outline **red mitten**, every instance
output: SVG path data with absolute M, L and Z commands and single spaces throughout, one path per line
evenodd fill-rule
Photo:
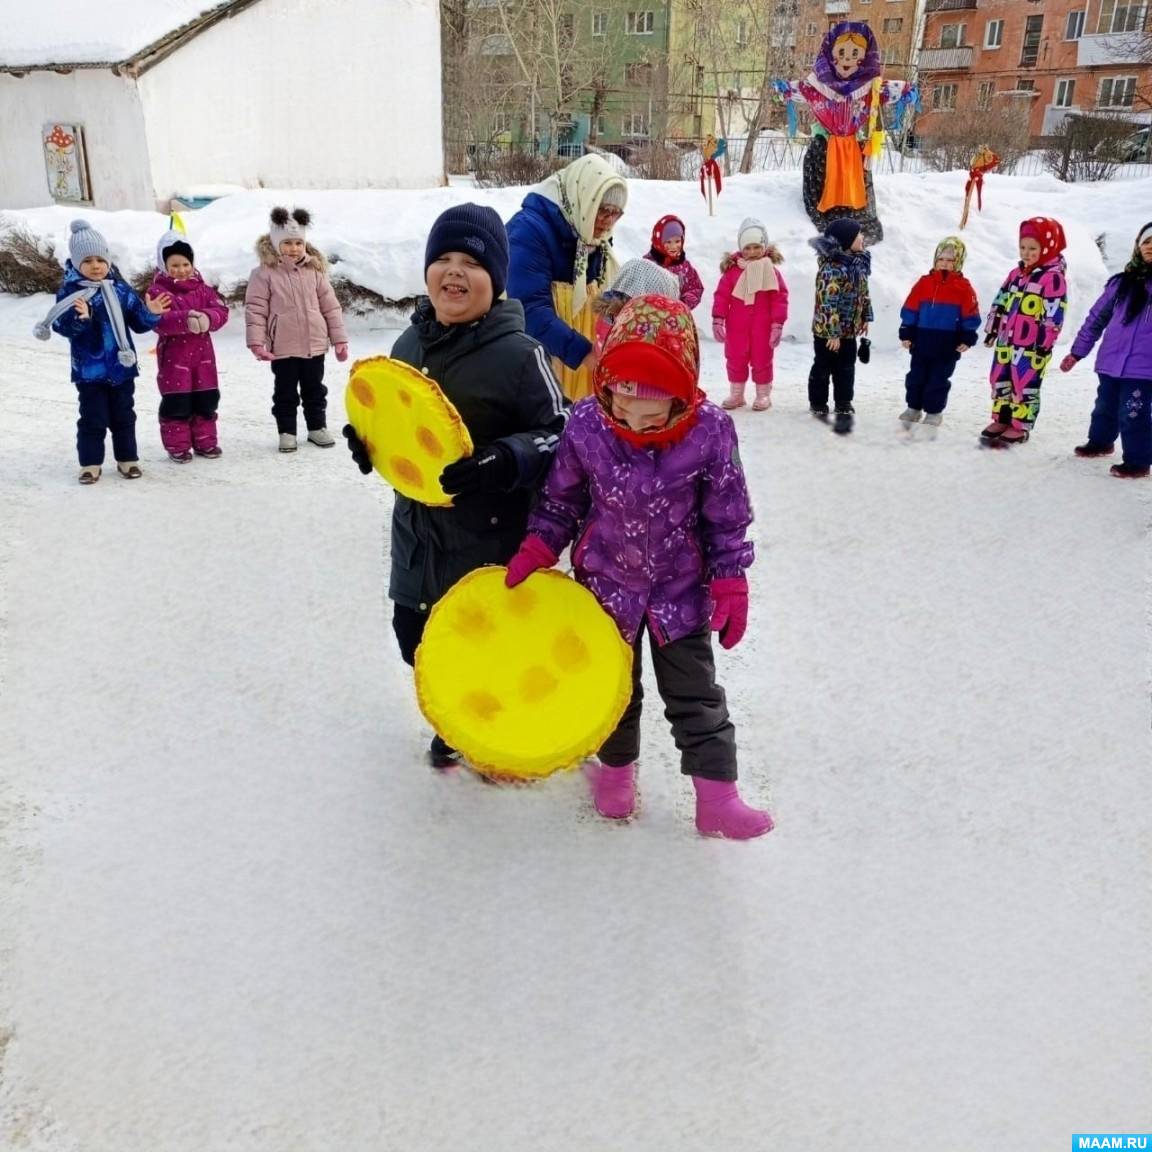
M 740 641 L 746 630 L 749 602 L 748 587 L 746 577 L 742 576 L 713 579 L 708 587 L 715 605 L 710 622 L 710 629 L 719 631 L 720 646 L 730 650 Z
M 339 362 L 343 362 L 347 360 L 348 356 L 348 347 L 347 343 L 339 343 L 334 345 L 334 350 L 336 358 Z
M 523 582 L 527 577 L 537 570 L 554 566 L 558 560 L 557 556 L 540 537 L 530 534 L 525 537 L 518 551 L 507 564 L 506 587 L 512 588 Z
M 260 361 L 271 361 L 275 358 L 270 354 L 265 347 L 253 345 L 249 347 L 254 356 Z
M 1059 367 L 1062 372 L 1066 373 L 1071 371 L 1074 366 L 1078 363 L 1078 359 L 1070 353 L 1061 360 Z
M 726 338 L 726 322 L 724 318 L 720 317 L 713 317 L 713 337 L 716 342 L 723 344 Z
M 778 348 L 782 338 L 783 326 L 780 324 L 772 324 L 770 331 L 770 337 L 769 342 L 772 349 Z

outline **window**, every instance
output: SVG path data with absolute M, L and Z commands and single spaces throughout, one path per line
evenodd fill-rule
M 883 63 L 886 65 L 900 65 L 899 54 L 899 49 L 895 47 L 890 47 L 885 48 L 883 55 Z
M 1075 79 L 1061 79 L 1056 82 L 1053 102 L 1053 106 L 1061 108 L 1067 108 L 1072 106 L 1074 98 Z
M 1078 40 L 1082 36 L 1085 22 L 1086 11 L 1076 11 L 1068 13 L 1065 32 L 1065 40 L 1072 41 Z
M 946 24 L 941 26 L 941 33 L 940 48 L 955 48 L 964 46 L 966 42 L 966 24 Z
M 984 48 L 989 49 L 994 49 L 999 48 L 1002 44 L 1004 21 L 1001 19 L 988 22 L 985 29 Z
M 807 35 L 812 36 L 816 35 L 818 31 L 818 27 L 816 23 L 810 22 L 807 26 Z
M 1019 78 L 1015 86 L 1016 92 L 1031 92 L 1035 91 L 1035 83 L 1033 79 L 1029 78 Z
M 1143 4 L 1121 3 L 1117 0 L 1102 0 L 1101 8 L 1096 30 L 1098 34 L 1112 34 L 1143 30 L 1145 19 L 1145 8 Z
M 1101 80 L 1099 92 L 1098 106 L 1102 108 L 1112 108 L 1131 107 L 1134 99 L 1136 84 L 1136 76 L 1111 77 Z
M 979 110 L 989 110 L 992 105 L 992 100 L 995 93 L 996 85 L 996 81 L 983 81 L 979 84 L 977 96 L 977 106 Z
M 594 12 L 592 16 L 592 35 L 595 37 L 602 37 L 607 34 L 608 26 L 608 12 Z
M 622 123 L 622 136 L 646 137 L 648 133 L 646 113 L 641 112 L 633 112 L 624 117 Z
M 625 29 L 626 34 L 635 35 L 647 35 L 654 33 L 654 19 L 655 15 L 653 11 L 634 11 L 626 13 Z
M 748 36 L 748 25 L 746 19 L 741 18 L 737 23 L 736 36 L 736 45 L 743 46 L 747 45 L 749 41 Z
M 596 133 L 599 135 L 605 135 L 607 132 L 607 121 L 605 116 L 602 114 L 596 118 Z
M 1035 65 L 1038 58 L 1044 16 L 1036 15 L 1026 17 L 1026 23 L 1020 65 L 1029 67 Z
M 625 65 L 624 74 L 625 85 L 633 86 L 650 86 L 652 79 L 652 65 L 648 62 L 632 62 Z
M 887 33 L 897 33 L 901 32 L 903 23 L 903 18 L 898 17 L 896 18 L 885 18 L 883 21 L 883 31 Z
M 954 110 L 956 106 L 957 85 L 952 83 L 933 86 L 932 92 L 932 110 Z
M 491 125 L 490 127 L 491 135 L 496 136 L 509 132 L 511 127 L 511 123 L 510 112 L 506 111 L 497 111 L 492 114 Z

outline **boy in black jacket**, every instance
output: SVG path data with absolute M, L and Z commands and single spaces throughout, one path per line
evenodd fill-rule
M 533 493 L 546 474 L 569 409 L 542 345 L 525 333 L 521 302 L 503 299 L 508 269 L 508 242 L 503 222 L 493 209 L 468 203 L 446 210 L 434 223 L 425 248 L 426 297 L 419 299 L 410 327 L 398 339 L 390 355 L 428 374 L 456 407 L 476 447 L 472 456 L 446 466 L 440 478 L 443 489 L 457 498 L 449 508 L 429 507 L 396 493 L 392 520 L 390 596 L 394 603 L 393 626 L 403 660 L 411 666 L 432 606 L 464 575 L 483 565 L 508 563 L 524 536 Z M 456 752 L 434 735 L 428 758 L 434 767 L 447 768 L 456 762 Z M 364 474 L 372 467 L 361 441 L 349 425 L 343 429 L 354 458 Z

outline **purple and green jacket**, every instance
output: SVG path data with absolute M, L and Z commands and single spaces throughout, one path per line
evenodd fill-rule
M 754 547 L 746 538 L 753 516 L 733 423 L 728 415 L 710 402 L 701 403 L 697 421 L 681 441 L 652 449 L 633 446 L 616 435 L 594 396 L 574 405 L 539 502 L 529 520 L 528 531 L 540 537 L 557 556 L 572 542 L 574 577 L 594 594 L 629 643 L 634 642 L 646 618 L 658 643 L 665 644 L 706 629 L 713 608 L 707 585 L 712 579 L 741 576 L 753 561 Z

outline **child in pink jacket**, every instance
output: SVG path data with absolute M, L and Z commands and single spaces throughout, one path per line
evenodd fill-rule
M 157 383 L 162 399 L 158 410 L 162 444 L 173 461 L 187 464 L 195 455 L 217 459 L 222 453 L 217 440 L 217 411 L 220 397 L 216 362 L 210 333 L 223 327 L 229 317 L 228 309 L 214 288 L 206 283 L 195 268 L 193 248 L 179 232 L 168 231 L 157 244 L 157 270 L 148 295 L 168 294 L 173 302 L 170 310 L 161 317 L 157 330 Z
M 769 243 L 764 225 L 756 219 L 748 218 L 743 221 L 738 234 L 739 251 L 725 257 L 721 264 L 722 277 L 715 292 L 712 309 L 714 338 L 724 345 L 730 393 L 721 403 L 725 409 L 735 409 L 745 405 L 744 392 L 750 369 L 756 392 L 753 410 L 761 411 L 771 408 L 774 350 L 779 345 L 788 312 L 788 289 L 777 266 L 784 259 L 778 249 Z
M 348 349 L 341 308 L 327 275 L 327 263 L 323 254 L 305 241 L 310 215 L 299 207 L 290 214 L 284 207 L 272 208 L 269 232 L 258 240 L 256 249 L 262 263 L 251 273 L 245 295 L 246 343 L 257 359 L 271 362 L 274 382 L 272 415 L 276 418 L 281 453 L 297 450 L 297 410 L 302 404 L 309 441 L 320 448 L 332 447 L 335 441 L 326 428 L 326 389 L 323 383 L 325 355 L 330 344 L 334 347 L 337 360 L 346 361 Z

